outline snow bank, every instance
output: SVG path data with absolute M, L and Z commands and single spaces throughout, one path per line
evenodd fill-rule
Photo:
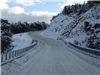
M 27 34 L 29 33 L 19 33 L 21 34 L 16 34 L 12 36 L 12 41 L 13 39 L 12 46 L 14 46 L 13 50 L 17 50 L 31 45 L 32 41 L 32 38 Z

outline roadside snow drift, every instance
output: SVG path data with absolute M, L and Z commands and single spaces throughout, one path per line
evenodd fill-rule
M 31 45 L 32 43 L 32 38 L 27 34 L 29 33 L 19 33 L 21 34 L 16 34 L 12 36 L 12 41 L 13 39 L 12 46 L 14 46 L 13 50 L 17 50 Z

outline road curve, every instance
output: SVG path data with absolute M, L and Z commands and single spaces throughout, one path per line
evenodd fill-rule
M 15 75 L 99 75 L 100 68 L 97 67 L 93 65 L 88 63 L 85 61 L 81 59 L 76 55 L 70 51 L 72 49 L 64 45 L 65 44 L 61 42 L 53 39 L 44 37 L 39 34 L 39 32 L 30 32 L 30 34 L 29 32 L 30 36 L 39 41 L 39 45 L 35 48 L 35 50 L 39 50 L 39 52 L 32 58 L 31 59 L 17 74 L 12 74 Z

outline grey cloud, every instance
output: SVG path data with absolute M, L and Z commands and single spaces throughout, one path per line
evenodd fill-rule
M 41 16 L 34 16 L 36 15 L 32 16 L 33 15 L 22 13 L 24 14 L 18 14 L 10 13 L 6 10 L 3 10 L 2 13 L 2 18 L 5 19 L 9 20 L 11 22 L 19 22 L 17 21 L 26 22 L 24 21 L 31 22 L 41 21 L 39 22 L 44 21 L 47 23 L 50 23 L 50 18 L 51 20 L 52 16 L 45 16 L 47 15 Z

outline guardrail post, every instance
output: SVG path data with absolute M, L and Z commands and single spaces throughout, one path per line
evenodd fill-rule
M 12 51 L 11 53 L 11 60 L 12 58 Z
M 12 59 L 11 60 L 23 53 L 34 47 L 36 44 L 37 46 L 37 40 L 32 44 L 30 44 L 32 45 L 22 49 L 20 49 L 16 51 L 12 51 L 7 53 L 2 54 L 1 52 L 1 62 L 11 61 L 8 59 Z
M 1 52 L 1 62 L 3 62 L 4 58 L 3 59 L 3 54 Z
M 14 56 L 14 50 L 12 53 L 12 59 Z
M 11 51 L 9 54 L 9 59 L 11 59 Z
M 7 60 L 7 52 L 5 55 L 5 60 Z
M 17 54 L 16 56 L 16 51 L 14 51 L 14 55 L 16 58 Z
M 7 54 L 7 60 L 9 60 L 9 51 Z

